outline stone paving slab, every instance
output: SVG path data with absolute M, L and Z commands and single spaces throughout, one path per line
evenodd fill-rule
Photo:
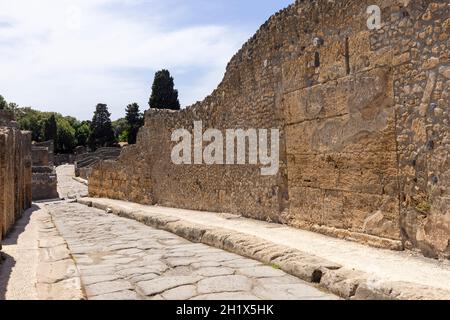
M 39 261 L 36 273 L 36 288 L 39 300 L 84 300 L 85 296 L 82 287 L 79 271 L 73 259 L 65 241 L 56 228 L 44 204 L 40 209 L 39 228 L 39 239 L 38 243 L 39 251 Z
M 80 198 L 78 202 L 116 215 L 134 220 L 150 226 L 171 232 L 192 241 L 206 244 L 251 258 L 276 267 L 303 280 L 315 283 L 346 299 L 450 299 L 450 265 L 446 262 L 441 262 L 417 256 L 407 252 L 397 252 L 369 247 L 360 244 L 321 235 L 280 225 L 220 214 L 187 210 L 142 205 L 118 200 L 90 198 Z M 224 263 L 226 267 L 245 268 L 245 261 L 241 266 L 237 260 Z M 186 258 L 185 263 L 190 262 Z
M 325 292 L 311 284 L 257 261 L 202 244 L 194 243 L 171 233 L 153 228 L 132 220 L 109 214 L 102 210 L 85 206 L 77 203 L 61 202 L 47 205 L 47 208 L 60 233 L 64 238 L 75 260 L 87 298 L 94 300 L 213 300 L 224 299 L 228 300 L 247 299 L 255 300 L 262 299 L 268 300 L 282 297 L 293 300 L 340 299 L 336 295 Z M 268 290 L 272 284 L 279 284 Z
M 35 205 L 25 213 L 5 240 L 5 251 L 8 255 L 5 264 L 0 269 L 0 299 L 13 300 L 83 300 L 84 296 L 78 271 L 65 242 L 54 225 L 51 217 L 45 209 L 45 204 Z

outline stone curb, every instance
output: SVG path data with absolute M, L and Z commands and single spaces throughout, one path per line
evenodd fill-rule
M 142 223 L 148 226 L 173 233 L 195 243 L 201 243 L 253 259 L 280 269 L 287 273 L 325 289 L 345 299 L 352 300 L 450 300 L 450 292 L 439 288 L 432 288 L 412 283 L 389 281 L 377 279 L 366 273 L 353 269 L 349 269 L 337 264 L 299 250 L 276 244 L 257 237 L 223 228 L 211 228 L 206 226 L 185 221 L 166 215 L 140 212 L 132 210 L 123 205 L 105 204 L 101 199 L 79 198 L 78 203 Z
M 72 177 L 72 179 L 87 186 L 88 186 L 88 180 L 83 179 L 79 177 Z
M 44 206 L 40 208 L 45 211 L 46 217 L 39 221 L 39 259 L 38 263 L 36 288 L 39 300 L 86 300 L 86 296 L 84 292 L 79 271 L 67 245 L 66 241 L 61 235 L 48 210 Z

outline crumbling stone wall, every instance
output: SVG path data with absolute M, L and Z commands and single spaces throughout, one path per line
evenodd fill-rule
M 450 258 L 450 238 L 448 137 L 450 12 L 448 1 L 408 0 L 319 1 L 299 1 L 271 17 L 230 61 L 222 84 L 205 100 L 178 112 L 149 110 L 146 114 L 146 124 L 139 134 L 137 145 L 125 149 L 118 161 L 106 161 L 97 165 L 90 176 L 90 195 L 192 209 L 238 213 L 249 217 L 285 223 L 297 227 L 386 248 L 419 250 L 427 256 Z M 280 171 L 276 176 L 262 177 L 257 166 L 233 166 L 173 165 L 170 158 L 172 130 L 184 127 L 190 131 L 195 120 L 202 120 L 205 128 L 278 128 L 281 133 Z M 382 27 L 378 30 L 368 30 L 366 9 L 377 4 L 382 10 Z
M 32 196 L 31 195 L 31 134 L 28 132 L 22 132 L 18 129 L 18 125 L 0 111 L 0 239 L 3 238 L 14 223 L 22 214 L 27 209 L 31 207 Z

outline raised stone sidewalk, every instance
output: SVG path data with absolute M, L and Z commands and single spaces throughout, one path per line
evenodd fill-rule
M 31 209 L 27 210 L 8 235 L 4 241 L 5 263 L 0 269 L 0 300 L 82 300 L 86 298 L 82 288 L 79 271 L 69 250 L 66 242 L 57 229 L 45 205 L 36 203 Z
M 133 203 L 108 199 L 80 198 L 77 202 L 103 210 L 109 213 L 136 220 L 150 226 L 174 233 L 191 241 L 209 245 L 270 264 L 304 280 L 318 284 L 324 288 L 347 299 L 450 299 L 450 266 L 448 262 L 441 262 L 421 257 L 409 252 L 397 252 L 373 248 L 347 241 L 333 238 L 281 225 L 257 221 L 233 215 L 140 205 Z

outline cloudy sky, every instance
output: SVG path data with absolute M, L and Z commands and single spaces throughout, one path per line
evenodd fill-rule
M 125 106 L 132 102 L 137 102 L 146 110 L 152 82 L 155 70 L 167 68 L 172 72 L 182 105 L 185 106 L 202 99 L 214 89 L 222 78 L 227 62 L 242 45 L 272 13 L 289 5 L 294 0 L 38 0 L 0 0 L 0 93 L 10 102 L 15 102 L 22 106 L 32 106 L 38 109 L 55 111 L 83 119 L 90 119 L 95 105 L 100 102 L 107 103 L 114 119 L 123 116 Z

